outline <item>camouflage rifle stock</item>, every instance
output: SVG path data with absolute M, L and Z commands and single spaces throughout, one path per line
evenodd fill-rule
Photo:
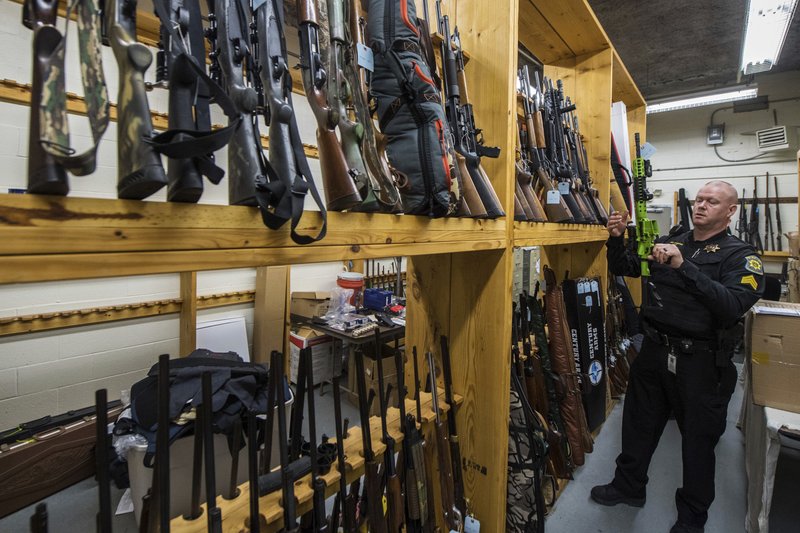
M 212 23 L 208 36 L 212 44 L 211 57 L 218 67 L 225 90 L 242 118 L 228 145 L 228 176 L 229 204 L 257 206 L 255 185 L 258 180 L 265 181 L 265 164 L 259 137 L 255 129 L 254 116 L 258 102 L 257 93 L 247 82 L 252 80 L 253 68 L 246 69 L 249 80 L 245 80 L 245 65 L 252 65 L 252 50 L 249 33 L 250 19 L 250 9 L 244 0 L 213 0 L 213 9 L 210 9 L 209 18 Z
M 125 199 L 144 199 L 168 184 L 160 157 L 153 146 L 143 141 L 153 136 L 152 120 L 145 90 L 144 73 L 152 62 L 152 54 L 147 47 L 136 41 L 136 0 L 107 0 L 105 14 L 108 40 L 116 58 L 119 70 L 118 113 L 118 197 Z
M 300 58 L 304 89 L 311 108 L 317 122 L 317 144 L 319 149 L 323 180 L 328 209 L 339 211 L 349 209 L 361 203 L 362 199 L 354 180 L 354 173 L 350 168 L 334 130 L 339 122 L 338 111 L 329 104 L 324 89 L 328 79 L 320 54 L 319 33 L 319 15 L 315 0 L 298 0 L 297 5 L 297 13 L 300 41 Z
M 51 32 L 40 33 L 38 29 L 45 26 L 55 26 L 58 0 L 27 0 L 23 5 L 23 25 L 34 31 L 32 83 L 29 128 L 28 161 L 28 174 L 27 191 L 36 194 L 66 195 L 69 190 L 68 178 L 66 172 L 51 155 L 44 150 L 41 144 L 40 112 L 42 100 L 41 89 L 43 84 L 44 66 L 38 59 L 40 55 L 50 56 L 60 40 L 60 36 Z

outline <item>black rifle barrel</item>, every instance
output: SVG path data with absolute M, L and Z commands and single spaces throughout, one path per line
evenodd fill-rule
M 170 397 L 169 354 L 161 354 L 159 358 L 158 371 L 158 401 L 157 414 L 158 420 L 156 440 L 156 466 L 159 488 L 158 493 L 160 530 L 165 533 L 170 532 L 170 466 L 169 433 L 170 418 L 169 413 Z
M 773 175 L 775 196 L 776 230 L 777 228 L 777 251 L 782 251 L 782 237 L 783 239 L 782 226 L 780 212 L 780 199 L 778 191 L 778 181 L 777 176 Z
M 259 503 L 258 480 L 259 473 L 257 427 L 259 423 L 255 411 L 251 409 L 247 414 L 247 435 L 248 457 L 249 497 L 249 519 L 248 528 L 250 533 L 260 533 L 260 520 Z M 268 404 L 266 408 L 270 409 L 271 405 Z
M 321 466 L 317 451 L 316 425 L 314 395 L 313 374 L 312 347 L 301 350 L 300 359 L 305 361 L 307 384 L 309 427 L 311 469 L 313 496 L 313 509 L 314 529 L 315 533 L 327 533 L 328 528 L 325 505 L 325 482 L 319 477 Z
M 203 432 L 205 467 L 206 501 L 208 512 L 207 524 L 209 532 L 216 533 L 222 531 L 221 512 L 216 503 L 216 490 L 214 446 L 213 439 L 213 415 L 211 381 L 211 372 L 205 371 L 202 375 L 202 404 Z
M 334 410 L 338 469 L 340 474 L 339 485 L 339 495 L 340 509 L 334 508 L 332 513 L 337 513 L 341 512 L 344 531 L 347 532 L 354 530 L 353 517 L 345 510 L 345 502 L 347 495 L 346 466 L 344 451 L 344 440 L 345 436 L 342 419 L 341 398 L 339 375 L 334 375 L 333 380 Z
M 452 388 L 452 376 L 448 337 L 443 334 L 440 338 L 442 354 L 443 377 L 445 392 L 445 400 L 449 406 L 448 421 L 450 452 L 453 474 L 454 498 L 456 506 L 461 513 L 461 517 L 466 517 L 466 503 L 464 492 L 460 447 L 456 422 L 457 407 L 453 397 Z
M 99 511 L 97 515 L 97 533 L 111 533 L 112 524 L 112 517 L 110 491 L 108 441 L 108 412 L 107 389 L 100 389 L 95 392 L 96 421 L 96 444 L 95 453 L 99 500 Z M 47 527 L 47 513 L 44 509 L 44 518 L 45 532 Z M 36 514 L 30 521 L 33 528 L 33 521 L 39 513 L 39 507 L 37 507 Z
M 270 368 L 273 373 L 277 391 L 279 445 L 280 449 L 282 500 L 284 523 L 284 532 L 291 533 L 298 531 L 298 525 L 296 519 L 296 505 L 294 493 L 294 480 L 291 475 L 287 437 L 287 428 L 286 415 L 284 407 L 286 401 L 283 380 L 284 372 L 283 355 L 274 350 L 271 355 L 271 363 Z

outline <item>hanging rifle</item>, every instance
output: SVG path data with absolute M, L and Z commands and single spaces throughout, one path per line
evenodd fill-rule
M 451 190 L 457 198 L 457 216 L 477 218 L 487 218 L 486 210 L 475 187 L 469 174 L 462 174 L 462 170 L 466 170 L 455 150 L 453 132 L 446 120 L 443 125 L 445 132 L 445 143 L 450 173 L 455 182 Z M 431 73 L 431 78 L 441 94 L 445 93 L 442 82 L 431 36 L 431 29 L 428 2 L 422 2 L 423 10 L 423 17 L 417 17 L 417 27 L 419 31 L 419 39 L 422 55 Z
M 450 449 L 449 432 L 441 418 L 441 413 L 439 407 L 438 391 L 436 377 L 436 370 L 432 352 L 427 352 L 427 357 L 430 373 L 432 408 L 435 414 L 434 432 L 437 440 L 436 444 L 439 467 L 439 476 L 443 516 L 444 522 L 451 530 L 460 531 L 463 523 L 462 519 L 463 515 L 456 506 L 455 493 L 455 484 Z
M 484 147 L 475 128 L 471 105 L 467 104 L 466 92 L 462 100 L 461 94 L 466 88 L 464 75 L 463 54 L 458 40 L 455 41 L 457 52 L 452 49 L 453 40 L 450 33 L 449 16 L 441 14 L 441 0 L 437 0 L 436 5 L 438 28 L 442 36 L 441 51 L 444 93 L 446 97 L 445 113 L 450 129 L 455 137 L 455 147 L 460 172 L 462 176 L 468 175 L 486 211 L 488 218 L 497 218 L 505 215 L 494 190 L 480 163 L 480 156 L 496 156 L 500 154 L 489 148 Z M 470 211 L 476 212 L 470 203 Z
M 383 511 L 382 502 L 381 477 L 372 446 L 370 427 L 370 420 L 364 371 L 363 353 L 359 351 L 355 356 L 357 386 L 358 390 L 363 452 L 365 463 L 365 489 L 368 521 L 370 530 L 376 533 L 388 533 L 387 525 Z
M 157 485 L 158 517 L 158 531 L 165 533 L 170 532 L 170 460 L 169 441 L 170 419 L 169 415 L 170 397 L 169 354 L 160 354 L 158 366 L 157 397 L 158 404 L 157 409 L 156 458 L 156 465 L 154 471 L 154 487 L 157 481 Z M 151 517 L 155 514 L 151 512 Z
M 65 169 L 41 145 L 41 127 L 40 112 L 42 104 L 42 90 L 46 73 L 46 65 L 39 59 L 40 55 L 50 55 L 61 39 L 56 28 L 58 0 L 26 0 L 23 5 L 22 24 L 33 31 L 33 59 L 29 129 L 28 154 L 28 171 L 27 192 L 35 194 L 43 194 L 66 195 L 69 190 L 68 178 Z M 40 28 L 53 28 L 40 33 Z
M 775 251 L 775 241 L 772 220 L 771 208 L 770 206 L 771 200 L 770 196 L 769 173 L 766 171 L 766 182 L 765 205 L 765 243 L 769 250 Z
M 375 126 L 371 116 L 367 98 L 364 71 L 358 64 L 357 46 L 364 44 L 357 0 L 328 0 L 328 17 L 330 28 L 331 49 L 329 53 L 330 66 L 329 70 L 328 101 L 338 107 L 339 128 L 343 150 L 351 169 L 357 169 L 358 175 L 354 177 L 363 201 L 360 205 L 355 207 L 355 211 L 380 211 L 396 213 L 402 212 L 402 203 L 396 181 L 402 183 L 403 178 L 391 168 L 385 154 L 385 138 L 383 147 L 380 151 Z
M 266 174 L 265 178 L 256 183 L 256 197 L 264 224 L 271 229 L 277 229 L 291 219 L 291 239 L 298 244 L 307 244 L 325 237 L 327 225 L 327 212 L 314 182 L 300 137 L 291 97 L 292 81 L 289 71 L 288 56 L 285 40 L 284 5 L 276 0 L 252 0 L 252 10 L 256 28 L 251 34 L 251 41 L 255 46 L 254 50 L 258 75 L 253 77 L 254 84 L 269 130 L 269 162 L 261 158 Z M 300 235 L 295 231 L 303 212 L 303 197 L 310 192 L 321 213 L 322 225 L 316 237 Z
M 96 390 L 95 397 L 96 419 L 96 434 L 95 457 L 99 499 L 99 508 L 96 518 L 96 532 L 101 533 L 112 533 L 112 516 L 110 490 L 109 463 L 108 449 L 109 445 L 108 430 L 108 412 L 107 389 Z M 45 504 L 40 504 L 36 509 L 36 513 L 31 519 L 31 531 L 38 531 L 47 532 L 47 516 L 46 507 L 39 509 Z M 34 529 L 34 523 L 39 524 L 39 528 L 43 525 L 42 529 Z
M 754 176 L 754 192 L 751 204 L 750 219 L 748 229 L 749 234 L 748 243 L 755 248 L 757 252 L 762 253 L 764 250 L 760 234 L 759 226 L 760 220 L 760 209 L 757 192 L 757 176 Z
M 208 0 L 210 25 L 206 34 L 212 50 L 209 55 L 212 61 L 211 71 L 213 79 L 224 83 L 224 89 L 235 107 L 237 118 L 228 116 L 230 126 L 236 120 L 240 120 L 228 145 L 228 188 L 230 205 L 256 206 L 256 183 L 266 181 L 266 169 L 260 141 L 255 124 L 255 114 L 258 104 L 258 97 L 253 85 L 256 74 L 250 36 L 250 10 L 243 5 L 244 0 Z
M 117 61 L 119 70 L 119 85 L 117 105 L 118 113 L 117 125 L 118 129 L 118 197 L 122 199 L 143 199 L 153 194 L 167 184 L 167 178 L 159 155 L 153 146 L 144 141 L 153 137 L 152 120 L 146 94 L 144 74 L 152 61 L 152 54 L 146 46 L 136 41 L 136 0 L 107 0 L 105 12 L 106 35 Z
M 780 199 L 778 191 L 778 181 L 777 176 L 773 176 L 774 183 L 775 199 L 776 224 L 777 232 L 777 251 L 782 251 L 782 240 L 783 236 L 781 219 L 780 210 Z
M 574 218 L 563 197 L 550 174 L 545 152 L 546 142 L 541 107 L 544 103 L 543 94 L 539 88 L 538 75 L 536 81 L 536 93 L 534 94 L 531 85 L 527 64 L 519 73 L 524 94 L 523 99 L 523 107 L 525 115 L 526 140 L 525 144 L 527 159 L 530 163 L 530 167 L 537 179 L 538 186 L 542 191 L 544 203 L 544 208 L 549 222 L 573 222 Z
M 533 188 L 533 176 L 531 172 L 530 162 L 523 147 L 522 136 L 522 125 L 518 123 L 517 128 L 515 167 L 517 193 L 520 202 L 526 214 L 526 220 L 536 222 L 546 222 L 547 218 L 544 209 Z M 525 210 L 526 205 L 529 210 Z
M 190 63 L 205 66 L 204 33 L 199 2 L 185 2 L 181 0 L 154 0 L 155 12 L 161 20 L 159 51 L 157 57 L 156 82 L 169 88 L 168 113 L 169 130 L 180 130 L 172 137 L 173 142 L 187 142 L 193 138 L 188 132 L 210 132 L 211 126 L 209 88 Z M 167 164 L 168 184 L 167 197 L 169 201 L 194 203 L 198 201 L 203 191 L 203 176 L 206 172 L 213 184 L 218 184 L 225 173 L 214 164 L 214 150 L 221 148 L 224 144 L 195 152 L 191 157 L 170 157 Z
M 354 179 L 357 174 L 349 166 L 335 131 L 340 119 L 338 111 L 329 104 L 325 90 L 329 74 L 325 69 L 320 55 L 319 32 L 319 15 L 315 0 L 298 0 L 297 5 L 297 14 L 300 39 L 300 64 L 305 92 L 318 126 L 317 131 L 317 143 L 320 155 L 320 162 L 328 210 L 339 211 L 350 209 L 361 203 L 362 199 Z

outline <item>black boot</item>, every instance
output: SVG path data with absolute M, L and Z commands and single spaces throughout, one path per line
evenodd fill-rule
M 688 525 L 678 521 L 673 526 L 670 531 L 670 533 L 703 533 L 705 528 L 694 526 Z
M 611 483 L 608 484 L 596 486 L 591 489 L 591 498 L 597 503 L 607 506 L 614 506 L 621 503 L 636 507 L 644 507 L 646 499 L 643 497 L 639 498 L 627 496 L 618 489 Z

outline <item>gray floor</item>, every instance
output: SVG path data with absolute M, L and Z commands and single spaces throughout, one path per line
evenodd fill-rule
M 674 421 L 669 421 L 650 467 L 646 507 L 639 509 L 626 506 L 606 507 L 595 504 L 588 497 L 592 486 L 609 482 L 614 474 L 614 460 L 619 451 L 621 434 L 622 404 L 618 404 L 605 424 L 585 465 L 578 469 L 574 480 L 569 483 L 546 522 L 546 530 L 550 533 L 667 533 L 677 517 L 674 501 L 674 493 L 681 483 L 681 444 L 679 431 Z M 744 465 L 744 446 L 742 434 L 736 426 L 743 389 L 738 385 L 729 407 L 727 428 L 717 448 L 716 499 L 709 512 L 709 519 L 705 531 L 709 533 L 736 533 L 744 531 L 747 480 Z M 783 448 L 776 477 L 773 504 L 770 517 L 770 533 L 796 533 L 800 528 L 800 512 L 797 489 L 800 476 L 800 451 Z
M 64 490 L 46 499 L 49 518 L 50 531 L 59 533 L 78 532 L 84 533 L 95 531 L 95 518 L 98 508 L 98 498 L 97 485 L 94 479 L 87 479 Z M 317 439 L 321 438 L 323 433 L 335 437 L 335 423 L 332 388 L 327 384 L 324 389 L 324 395 L 320 396 L 320 388 L 315 389 L 315 406 L 317 430 Z M 29 519 L 34 512 L 35 504 L 0 520 L 0 533 L 28 532 L 29 528 Z M 138 533 L 133 513 L 128 513 L 114 517 L 113 526 L 114 533 Z M 343 416 L 349 418 L 351 426 L 360 426 L 358 409 L 346 399 L 347 395 L 343 394 L 342 408 Z M 116 510 L 117 505 L 124 491 L 114 488 L 112 483 L 112 509 Z M 307 428 L 304 436 L 308 437 Z M 306 429 L 308 420 L 306 416 Z

